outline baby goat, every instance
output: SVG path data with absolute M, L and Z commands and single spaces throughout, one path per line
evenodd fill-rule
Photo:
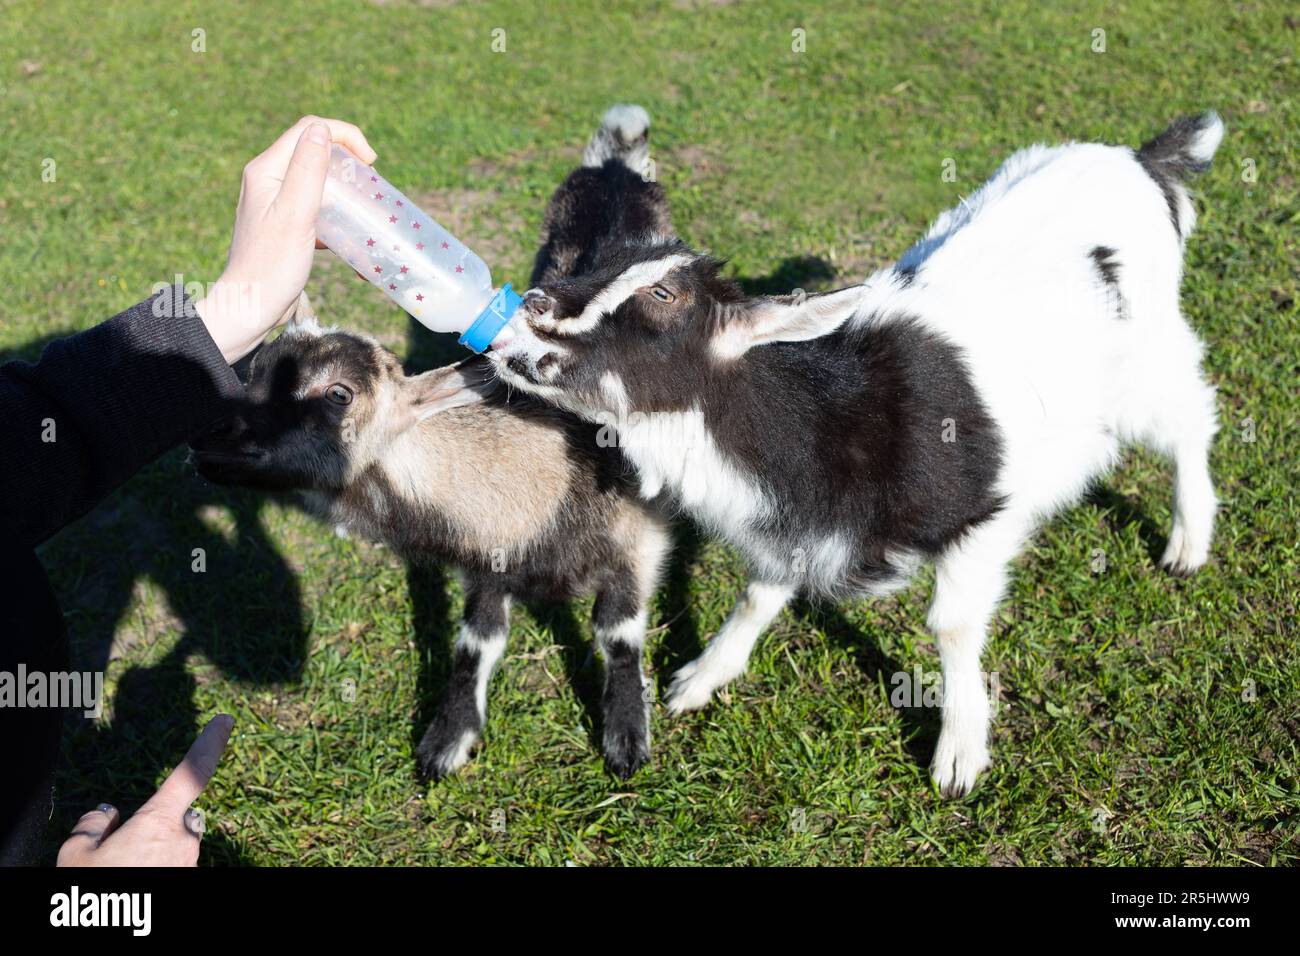
M 653 508 L 638 501 L 626 467 L 610 443 L 597 441 L 597 428 L 524 395 L 509 400 L 483 358 L 409 377 L 392 353 L 360 335 L 321 331 L 304 295 L 286 332 L 258 352 L 249 371 L 248 405 L 194 445 L 193 460 L 200 474 L 217 483 L 302 493 L 309 507 L 324 518 L 386 544 L 414 565 L 450 562 L 463 570 L 466 603 L 446 697 L 417 749 L 422 770 L 438 778 L 461 767 L 485 726 L 487 682 L 506 645 L 510 599 L 553 601 L 596 594 L 591 623 L 605 660 L 603 748 L 607 767 L 626 779 L 649 759 L 649 697 L 641 664 L 648 605 L 670 544 L 666 523 Z M 644 158 L 645 124 L 630 138 L 619 134 L 623 114 L 614 111 L 588 147 L 586 163 L 559 188 L 548 212 L 546 243 L 538 254 L 533 282 L 556 278 L 583 266 L 589 249 L 627 228 L 648 222 L 667 229 L 668 216 L 661 189 L 632 171 Z
M 986 632 L 1006 585 L 1008 566 L 1040 521 L 1077 498 L 1116 462 L 1122 445 L 1138 442 L 1171 456 L 1176 467 L 1173 527 L 1162 563 L 1174 573 L 1188 574 L 1206 562 L 1216 505 L 1206 460 L 1216 426 L 1214 392 L 1199 372 L 1202 347 L 1178 309 L 1183 249 L 1196 217 L 1182 179 L 1208 166 L 1224 132 L 1214 113 L 1177 123 L 1140 149 L 1089 144 L 1029 148 L 1013 155 L 975 195 L 943 215 L 901 261 L 852 288 L 809 297 L 749 298 L 719 274 L 719 262 L 656 235 L 606 254 L 590 272 L 540 284 L 512 323 L 513 336 L 490 354 L 503 380 L 594 420 L 614 424 L 647 498 L 667 490 L 691 515 L 742 550 L 754 573 L 748 592 L 702 655 L 676 674 L 667 701 L 673 712 L 702 707 L 716 690 L 742 673 L 759 633 L 798 590 L 831 597 L 886 593 L 906 583 L 921 560 L 937 562 L 936 586 L 928 622 L 939 646 L 944 682 L 942 725 L 931 772 L 944 794 L 964 794 L 987 765 L 990 710 L 979 667 Z

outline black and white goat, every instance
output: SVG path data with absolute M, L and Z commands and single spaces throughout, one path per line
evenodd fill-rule
M 690 515 L 742 550 L 754 573 L 746 594 L 703 654 L 676 674 L 667 701 L 674 712 L 702 707 L 713 692 L 742 673 L 758 635 L 798 590 L 831 597 L 885 593 L 904 584 L 922 559 L 937 562 L 936 586 L 928 621 L 939 647 L 944 677 L 943 718 L 931 772 L 945 794 L 964 794 L 987 765 L 990 709 L 979 665 L 987 630 L 1005 589 L 1009 564 L 1041 520 L 1079 498 L 1091 481 L 1114 465 L 1123 445 L 1136 442 L 1170 455 L 1176 467 L 1173 527 L 1162 563 L 1174 573 L 1190 573 L 1207 560 L 1216 505 L 1206 460 L 1216 425 L 1214 393 L 1200 373 L 1202 346 L 1179 312 L 1183 246 L 1196 217 L 1182 179 L 1208 166 L 1224 130 L 1212 113 L 1178 122 L 1140 149 L 1089 144 L 1029 148 L 1013 155 L 975 195 L 943 215 L 898 263 L 852 288 L 808 297 L 748 298 L 719 272 L 719 262 L 659 234 L 604 250 L 594 269 L 535 287 L 492 359 L 502 379 L 594 421 L 612 424 L 648 498 L 667 490 Z
M 199 472 L 213 482 L 300 493 L 319 516 L 389 546 L 414 565 L 452 563 L 463 572 L 466 600 L 448 690 L 417 751 L 423 772 L 438 778 L 461 767 L 484 729 L 488 680 L 506 645 L 511 600 L 554 601 L 596 594 L 591 624 L 605 660 L 603 748 L 607 765 L 618 777 L 630 777 L 649 757 L 649 698 L 641 663 L 648 604 L 670 544 L 667 525 L 655 509 L 639 501 L 627 467 L 611 444 L 598 442 L 596 427 L 527 396 L 508 397 L 483 358 L 407 377 L 395 355 L 364 336 L 321 329 L 304 295 L 286 332 L 260 350 L 250 366 L 247 405 L 195 443 L 192 458 Z M 632 171 L 644 160 L 646 125 L 624 140 L 614 111 L 588 147 L 585 166 L 574 172 L 556 193 L 548 213 L 545 244 L 538 253 L 533 282 L 553 281 L 584 267 L 593 249 L 626 229 L 670 228 L 662 190 Z

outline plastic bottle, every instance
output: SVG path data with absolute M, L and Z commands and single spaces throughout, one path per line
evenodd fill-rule
M 336 254 L 383 291 L 422 324 L 434 332 L 461 332 L 460 343 L 479 353 L 489 348 L 523 300 L 507 283 L 495 290 L 486 263 L 375 171 L 337 144 L 333 145 L 317 226 L 317 236 Z

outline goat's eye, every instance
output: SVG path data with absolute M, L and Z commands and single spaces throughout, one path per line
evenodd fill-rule
M 649 292 L 651 296 L 661 302 L 670 304 L 674 302 L 676 297 L 673 293 L 666 288 L 660 285 L 650 287 Z
M 337 383 L 329 385 L 324 393 L 328 400 L 339 405 L 349 405 L 353 399 L 353 392 L 347 386 Z

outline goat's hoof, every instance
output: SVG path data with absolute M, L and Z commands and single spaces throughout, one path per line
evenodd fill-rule
M 622 780 L 627 780 L 649 761 L 650 757 L 648 735 L 643 728 L 629 728 L 620 730 L 608 730 L 604 736 L 603 746 L 605 765 L 612 774 Z
M 1166 548 L 1160 562 L 1161 566 L 1169 573 L 1181 577 L 1189 577 L 1208 561 L 1208 547 L 1196 546 L 1182 528 L 1176 526 L 1172 531 Z
M 973 789 L 981 772 L 989 766 L 991 761 L 987 746 L 980 744 L 955 744 L 941 733 L 939 744 L 930 768 L 932 777 L 945 800 L 964 796 Z
M 440 780 L 456 772 L 467 762 L 474 746 L 480 737 L 477 729 L 464 729 L 452 732 L 438 726 L 431 726 L 426 732 L 417 750 L 417 758 L 421 774 L 425 779 Z
M 665 705 L 670 714 L 677 715 L 702 708 L 710 702 L 714 692 L 720 684 L 705 664 L 697 660 L 685 665 L 675 673 L 665 698 Z

